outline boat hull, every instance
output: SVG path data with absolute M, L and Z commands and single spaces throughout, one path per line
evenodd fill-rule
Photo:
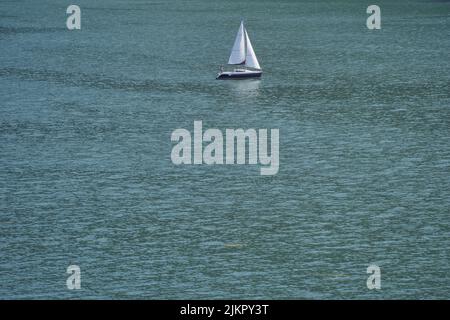
M 216 78 L 218 80 L 241 80 L 255 78 L 261 78 L 262 74 L 262 71 L 253 71 L 248 70 L 244 71 L 237 71 L 223 72 L 219 74 Z

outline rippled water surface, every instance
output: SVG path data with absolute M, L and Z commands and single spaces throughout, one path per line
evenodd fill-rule
M 66 3 L 59 1 L 23 1 L 0 1 L 0 298 L 267 298 L 371 298 L 450 298 L 450 3 L 446 1 L 377 1 L 382 10 L 382 30 L 366 29 L 367 5 L 357 1 L 184 1 L 178 0 L 156 1 L 75 1 L 82 9 L 82 30 L 66 30 Z M 193 120 L 203 120 L 203 128 L 280 128 L 280 171 L 276 176 L 260 177 L 259 166 L 174 166 L 170 160 L 172 131 L 180 127 L 193 131 Z M 214 81 L 219 64 L 225 64 L 242 16 L 265 74 L 261 81 Z M 383 288 L 377 292 L 366 289 L 368 264 L 381 266 Z M 73 263 L 81 267 L 82 290 L 66 290 L 66 268 Z

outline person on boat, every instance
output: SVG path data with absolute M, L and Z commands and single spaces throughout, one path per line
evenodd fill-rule
M 220 73 L 223 73 L 224 72 L 224 68 L 223 65 L 219 65 L 221 66 L 219 67 Z

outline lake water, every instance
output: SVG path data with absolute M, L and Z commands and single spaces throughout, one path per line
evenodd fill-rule
M 68 31 L 66 25 L 68 1 L 0 1 L 0 298 L 73 298 L 132 299 L 230 298 L 269 299 L 375 299 L 450 298 L 450 1 L 376 1 L 381 8 L 382 30 L 367 30 L 367 4 L 360 1 L 247 1 L 193 0 L 136 1 L 76 0 L 82 11 L 81 31 Z M 278 128 L 280 132 L 280 169 L 276 176 L 260 176 L 260 166 L 250 165 L 172 165 L 170 134 L 179 127 L 193 131 L 194 120 L 203 120 L 203 128 Z M 261 81 L 215 81 L 219 64 L 226 64 L 241 17 L 245 22 L 264 73 Z M 72 263 L 81 267 L 81 290 L 66 289 L 67 268 Z M 381 267 L 381 290 L 368 290 L 366 269 L 371 263 Z

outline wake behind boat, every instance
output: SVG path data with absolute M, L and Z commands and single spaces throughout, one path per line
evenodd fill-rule
M 221 70 L 216 79 L 224 80 L 229 79 L 237 79 L 260 78 L 262 74 L 262 70 L 257 59 L 243 22 L 241 22 L 232 50 L 228 63 L 230 65 L 242 65 L 248 68 L 254 69 L 255 70 L 250 70 L 243 68 L 235 69 L 232 71 L 225 71 Z

